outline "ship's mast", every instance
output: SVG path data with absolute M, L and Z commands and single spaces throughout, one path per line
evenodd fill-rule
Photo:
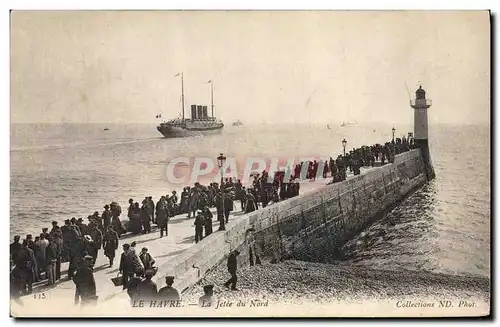
M 210 85 L 211 83 L 211 113 L 213 119 L 214 116 L 214 111 L 213 96 L 213 81 L 212 79 Z
M 184 95 L 183 78 L 183 72 L 181 72 L 181 90 L 182 94 L 181 98 L 182 104 L 182 117 L 183 121 L 185 120 L 185 116 L 184 101 Z

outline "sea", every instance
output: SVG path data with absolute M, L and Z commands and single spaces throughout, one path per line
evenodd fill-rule
M 344 126 L 337 124 L 248 124 L 241 126 L 226 126 L 220 134 L 207 136 L 197 135 L 188 138 L 164 139 L 154 124 L 11 124 L 10 175 L 10 229 L 11 239 L 16 235 L 39 234 L 43 227 L 51 228 L 51 222 L 80 217 L 84 218 L 96 211 L 102 212 L 104 205 L 116 201 L 126 210 L 129 197 L 140 203 L 145 196 L 152 196 L 154 200 L 175 190 L 180 193 L 189 180 L 180 183 L 174 182 L 167 177 L 169 164 L 175 158 L 216 158 L 221 152 L 227 157 L 246 158 L 255 157 L 284 159 L 310 157 L 336 157 L 343 152 L 342 139 L 347 141 L 346 149 L 390 141 L 394 126 L 396 138 L 412 131 L 412 126 L 383 124 L 355 124 Z M 383 217 L 342 247 L 343 264 L 377 268 L 422 270 L 449 274 L 490 276 L 490 226 L 491 213 L 490 190 L 490 125 L 439 125 L 431 124 L 429 132 L 430 149 L 436 178 L 411 196 L 398 207 Z M 189 165 L 180 166 L 176 176 L 189 176 Z M 208 175 L 199 181 L 204 183 L 213 176 Z

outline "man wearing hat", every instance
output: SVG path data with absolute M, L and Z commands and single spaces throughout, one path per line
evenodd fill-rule
M 160 230 L 160 237 L 163 237 L 164 231 L 167 237 L 168 235 L 168 217 L 167 206 L 165 202 L 165 198 L 163 195 L 158 202 L 156 206 L 156 220 L 158 227 Z
M 83 264 L 78 267 L 74 276 L 73 277 L 73 281 L 76 285 L 75 296 L 75 305 L 79 305 L 78 304 L 81 297 L 81 304 L 83 305 L 87 304 L 96 298 L 96 286 L 92 267 L 93 257 L 89 255 L 83 256 Z
M 197 243 L 203 239 L 203 228 L 205 224 L 205 220 L 203 216 L 200 211 L 198 211 L 194 222 L 195 228 L 195 243 Z
M 92 223 L 87 226 L 87 235 L 89 235 L 92 239 L 94 243 L 95 251 L 94 263 L 97 259 L 98 254 L 103 242 L 103 236 L 101 231 L 98 227 L 93 221 Z
M 143 233 L 150 233 L 151 231 L 151 212 L 149 207 L 149 203 L 147 199 L 147 198 L 142 201 L 142 206 L 140 210 L 140 217 L 142 225 L 143 231 Z
M 36 259 L 35 254 L 38 250 L 38 247 L 33 240 L 32 234 L 28 234 L 26 238 L 27 244 L 27 248 L 30 253 L 32 266 L 33 280 L 34 282 L 38 282 L 40 278 L 39 273 L 38 264 L 38 260 Z
M 154 220 L 154 216 L 155 206 L 153 199 L 152 201 L 152 196 L 148 196 L 150 197 L 146 197 L 146 199 L 148 206 L 148 211 L 150 216 L 150 220 L 153 224 Z
M 87 234 L 87 225 L 83 223 L 83 218 L 78 218 L 78 219 L 75 224 L 79 229 L 82 236 Z
M 92 257 L 92 265 L 94 265 L 96 260 L 97 256 L 98 249 L 97 249 L 94 241 L 90 235 L 85 235 L 83 239 L 84 241 L 84 252 Z
M 13 243 L 10 244 L 10 254 L 12 258 L 12 259 L 15 263 L 17 259 L 17 257 L 22 247 L 22 244 L 18 241 L 20 241 L 20 237 L 21 236 L 17 235 L 13 237 L 15 238 L 14 239 Z
M 227 188 L 224 192 L 223 196 L 224 206 L 224 214 L 225 222 L 227 225 L 229 217 L 231 210 L 232 212 L 234 208 L 233 205 L 233 200 L 230 194 L 230 190 L 228 189 Z
M 215 301 L 213 299 L 213 289 L 214 285 L 212 284 L 207 285 L 203 286 L 204 294 L 204 295 L 199 298 L 199 304 L 198 302 L 199 307 L 212 307 L 212 305 Z
M 134 206 L 134 201 L 131 197 L 128 202 L 129 202 L 128 212 L 127 217 L 130 219 L 133 212 Z
M 187 188 L 188 187 L 184 187 L 182 192 L 181 195 L 180 205 L 179 212 L 181 214 L 187 213 L 188 212 L 189 200 L 189 192 Z
M 63 240 L 63 251 L 64 251 L 63 255 L 65 262 L 69 260 L 70 260 L 71 251 L 70 251 L 72 244 L 76 242 L 77 237 L 76 233 L 71 227 L 71 221 L 68 219 L 64 220 L 65 225 L 61 227 L 62 236 Z
M 60 260 L 58 248 L 57 244 L 54 241 L 50 233 L 47 238 L 49 242 L 46 251 L 46 261 L 47 265 L 46 268 L 48 283 L 47 285 L 51 285 L 54 284 L 57 276 L 57 261 Z M 60 270 L 60 265 L 59 268 Z
M 141 278 L 144 274 L 144 270 L 141 268 L 136 268 L 135 272 L 135 276 L 130 280 L 127 286 L 127 292 L 129 296 L 131 301 L 131 305 L 133 306 L 135 301 L 139 300 L 137 290 L 138 285 L 142 282 L 142 278 Z
M 110 207 L 107 203 L 104 207 L 105 210 L 103 211 L 102 216 L 101 214 L 104 230 L 108 230 L 108 226 L 110 226 L 111 222 L 112 214 L 110 210 L 109 209 Z
M 170 301 L 176 301 L 180 300 L 180 297 L 178 292 L 175 288 L 171 287 L 174 282 L 174 277 L 172 276 L 166 276 L 165 279 L 167 285 L 159 290 L 158 293 L 158 298 L 159 300 Z
M 52 238 L 52 240 L 57 246 L 55 273 L 55 277 L 54 280 L 59 280 L 61 276 L 61 257 L 63 253 L 63 249 L 64 245 L 62 233 L 61 229 L 58 225 L 58 221 L 52 221 L 52 228 L 49 234 Z
M 109 225 L 103 239 L 104 245 L 104 253 L 107 258 L 108 256 L 110 267 L 114 266 L 113 265 L 113 262 L 116 255 L 116 249 L 118 249 L 119 239 L 118 234 L 114 231 L 112 226 L 110 225 Z
M 119 271 L 122 275 L 122 280 L 123 289 L 127 289 L 129 279 L 133 277 L 134 273 L 137 268 L 143 268 L 142 263 L 136 254 L 131 248 L 130 244 L 123 244 L 123 251 L 124 251 L 121 255 Z
M 22 292 L 26 294 L 26 285 L 28 289 L 27 291 L 30 295 L 32 291 L 33 277 L 32 250 L 28 248 L 28 244 L 27 240 L 23 240 L 22 245 L 15 261 L 14 261 L 16 268 L 18 268 L 22 282 Z
M 208 206 L 205 206 L 202 210 L 202 214 L 204 218 L 205 222 L 204 226 L 205 230 L 205 237 L 209 236 L 213 231 L 213 223 L 212 218 L 213 220 L 213 215 L 210 210 Z
M 217 230 L 221 231 L 225 230 L 224 207 L 223 209 L 224 204 L 223 199 L 222 192 L 219 190 L 216 195 L 214 200 L 216 208 L 217 214 L 217 219 L 219 222 L 219 229 Z
M 136 293 L 139 300 L 148 301 L 155 300 L 157 297 L 158 292 L 156 282 L 155 284 L 152 280 L 153 275 L 154 277 L 154 271 L 150 270 L 146 270 L 145 275 L 145 280 L 144 280 L 137 286 Z
M 236 273 L 237 271 L 237 257 L 240 253 L 236 250 L 234 250 L 228 257 L 227 264 L 228 270 L 231 275 L 231 277 L 224 285 L 227 289 L 231 283 L 231 290 L 238 290 L 236 289 L 237 277 Z

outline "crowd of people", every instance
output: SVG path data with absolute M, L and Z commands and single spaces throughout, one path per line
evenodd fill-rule
M 372 166 L 380 159 L 382 165 L 393 160 L 395 155 L 413 148 L 413 141 L 403 137 L 381 145 L 363 146 L 338 157 L 336 160 L 303 162 L 295 166 L 293 171 L 277 172 L 271 180 L 267 171 L 254 175 L 251 185 L 247 188 L 240 181 L 229 178 L 205 186 L 197 182 L 193 187 L 185 186 L 178 199 L 176 191 L 161 197 L 155 205 L 151 196 L 142 199 L 142 206 L 130 198 L 127 212 L 128 224 L 127 229 L 119 218 L 123 211 L 117 201 L 105 206 L 101 215 L 97 211 L 87 217 L 89 223 L 85 224 L 82 218 L 65 220 L 63 226 L 59 226 L 57 221 L 53 221 L 51 231 L 44 227 L 38 236 L 27 235 L 22 241 L 18 234 L 10 245 L 11 267 L 11 295 L 14 299 L 33 292 L 33 283 L 45 280 L 47 285 L 52 285 L 61 278 L 61 263 L 69 262 L 67 278 L 72 279 L 76 286 L 75 302 L 86 302 L 96 300 L 96 289 L 93 274 L 93 268 L 101 248 L 109 261 L 109 267 L 113 266 L 120 240 L 125 233 L 138 234 L 151 233 L 151 223 L 157 224 L 161 238 L 168 235 L 168 222 L 171 217 L 181 214 L 186 214 L 194 220 L 194 233 L 196 243 L 212 233 L 213 215 L 210 209 L 215 207 L 219 224 L 218 231 L 224 230 L 234 206 L 234 201 L 240 201 L 242 212 L 248 213 L 289 198 L 299 195 L 301 179 L 317 179 L 319 173 L 324 179 L 330 174 L 333 183 L 345 180 L 347 168 L 356 175 L 360 174 L 360 166 Z M 154 291 L 151 277 L 158 271 L 154 266 L 155 261 L 144 247 L 139 255 L 135 253 L 135 243 L 123 245 L 123 252 L 120 259 L 120 269 L 124 289 L 133 281 L 139 285 L 144 281 L 149 281 L 140 288 L 141 294 Z M 169 289 L 165 289 L 161 294 L 174 293 Z M 167 286 L 174 279 L 168 279 Z M 231 279 L 227 285 L 234 283 Z
M 89 281 L 89 270 L 92 270 L 101 249 L 109 262 L 109 267 L 113 266 L 120 240 L 125 233 L 136 234 L 152 233 L 151 224 L 157 224 L 161 238 L 168 235 L 168 222 L 171 217 L 181 214 L 186 214 L 194 220 L 196 243 L 212 233 L 213 215 L 210 209 L 215 207 L 220 230 L 225 230 L 225 226 L 229 221 L 230 214 L 234 209 L 234 200 L 240 200 L 243 213 L 247 213 L 257 210 L 260 202 L 263 208 L 273 201 L 279 201 L 277 190 L 281 188 L 287 191 L 281 194 L 281 200 L 298 194 L 298 182 L 296 188 L 283 185 L 279 183 L 267 183 L 267 172 L 263 171 L 263 176 L 256 175 L 251 187 L 246 189 L 239 180 L 233 182 L 232 178 L 226 178 L 221 184 L 211 183 L 206 186 L 197 182 L 193 187 L 188 186 L 183 189 L 179 201 L 176 191 L 161 197 L 155 205 L 151 196 L 142 199 L 142 206 L 130 198 L 127 212 L 128 224 L 121 221 L 122 210 L 120 205 L 116 202 L 104 205 L 103 213 L 95 212 L 87 217 L 87 223 L 81 218 L 66 219 L 63 226 L 59 226 L 58 221 L 53 221 L 51 230 L 44 227 L 38 237 L 29 233 L 23 241 L 18 234 L 10 245 L 11 279 L 11 294 L 15 298 L 32 293 L 34 283 L 46 281 L 46 285 L 52 285 L 61 279 L 61 263 L 69 262 L 67 278 L 73 280 L 78 289 L 95 289 L 95 283 Z M 127 271 L 123 274 L 129 277 L 134 274 L 134 270 Z M 88 292 L 82 291 L 79 296 L 85 299 Z M 143 267 L 148 265 L 141 261 Z M 145 276 L 146 270 L 141 273 Z
M 139 307 L 172 306 L 178 306 L 178 301 L 181 301 L 180 293 L 173 286 L 175 276 L 166 276 L 165 279 L 166 286 L 162 288 L 158 289 L 157 285 L 152 279 L 157 272 L 157 270 L 140 265 L 129 245 L 125 243 L 122 257 L 123 267 L 128 266 L 133 269 L 133 273 L 130 273 L 128 278 L 122 280 L 123 289 L 126 289 L 132 307 Z M 237 280 L 237 258 L 240 253 L 236 249 L 228 255 L 227 263 L 227 267 L 230 277 L 224 285 L 225 287 L 234 291 L 238 289 L 236 288 Z M 203 285 L 204 295 L 199 298 L 198 307 L 211 307 L 213 304 L 213 284 Z
M 173 286 L 175 276 L 165 276 L 166 287 L 158 289 L 156 284 L 152 279 L 156 274 L 158 270 L 154 266 L 143 264 L 144 260 L 140 255 L 138 258 L 132 246 L 124 243 L 120 266 L 120 272 L 124 273 L 121 282 L 124 290 L 126 289 L 130 299 L 131 306 L 136 308 L 141 301 L 147 307 L 159 305 L 163 302 L 175 303 L 181 299 L 178 291 Z M 240 253 L 236 249 L 228 255 L 227 263 L 227 267 L 230 277 L 224 285 L 227 289 L 237 290 L 236 286 L 237 282 L 237 258 Z M 199 300 L 199 307 L 210 307 L 212 302 L 213 290 L 214 285 L 211 284 L 203 286 L 204 294 Z M 148 249 L 143 249 L 142 255 L 146 254 Z M 151 258 L 153 265 L 155 260 Z

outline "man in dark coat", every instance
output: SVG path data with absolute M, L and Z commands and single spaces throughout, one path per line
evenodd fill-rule
M 213 231 L 213 223 L 212 218 L 213 220 L 213 215 L 209 209 L 206 205 L 203 209 L 202 214 L 204 218 L 205 224 L 204 223 L 205 231 L 205 237 L 209 236 Z
M 32 234 L 28 234 L 26 239 L 27 245 L 26 249 L 28 250 L 30 257 L 31 267 L 32 281 L 34 282 L 38 282 L 39 280 L 37 261 L 35 257 L 35 252 L 36 248 L 32 238 Z
M 225 230 L 224 207 L 223 209 L 223 204 L 224 206 L 223 200 L 222 193 L 219 191 L 215 197 L 215 200 L 214 200 L 216 208 L 217 214 L 217 218 L 219 222 L 219 229 L 217 230 L 221 231 Z
M 69 219 L 64 220 L 64 224 L 61 228 L 62 235 L 63 241 L 63 262 L 67 262 L 69 259 L 69 252 L 70 244 L 72 243 L 72 239 L 73 235 L 69 235 L 73 233 L 73 232 L 70 228 L 71 223 Z
M 91 235 L 86 235 L 83 239 L 83 247 L 79 253 L 79 257 L 90 255 L 92 258 L 92 266 L 94 265 L 97 255 L 98 250 L 97 249 L 94 240 L 89 236 Z
M 166 236 L 168 236 L 168 214 L 164 196 L 162 196 L 157 205 L 156 211 L 158 228 L 160 229 L 160 237 L 164 237 L 163 236 L 165 230 Z
M 122 281 L 123 289 L 127 289 L 129 279 L 133 277 L 135 270 L 139 265 L 135 262 L 136 256 L 134 252 L 130 250 L 130 244 L 124 244 L 123 247 L 123 251 L 124 251 L 121 255 L 119 271 L 122 275 Z
M 15 263 L 17 259 L 17 257 L 22 247 L 22 244 L 18 241 L 20 241 L 20 237 L 21 236 L 18 235 L 14 236 L 14 240 L 13 243 L 10 244 L 10 254 L 12 257 L 12 259 Z
M 154 272 L 151 270 L 147 270 L 145 273 L 145 280 L 144 280 L 137 286 L 136 293 L 139 300 L 143 300 L 145 303 L 145 305 L 149 305 L 149 301 L 154 300 L 158 297 L 157 296 L 158 292 L 156 282 L 155 284 L 152 280 L 153 275 L 154 277 Z
M 16 258 L 15 265 L 19 270 L 20 275 L 23 282 L 22 292 L 25 294 L 32 294 L 33 274 L 33 265 L 32 258 L 30 253 L 31 249 L 28 248 L 28 244 L 27 240 L 24 240 L 21 248 Z M 26 285 L 27 287 L 27 293 L 26 290 Z
M 155 206 L 153 199 L 152 201 L 152 196 L 150 196 L 146 198 L 147 204 L 148 204 L 148 208 L 150 216 L 150 220 L 153 224 L 154 223 L 155 215 L 154 216 Z
M 103 225 L 104 231 L 106 231 L 108 230 L 108 226 L 110 226 L 111 222 L 112 214 L 110 210 L 109 211 L 109 206 L 107 203 L 104 207 L 105 210 L 103 212 L 101 216 L 102 216 Z
M 205 224 L 204 218 L 200 212 L 198 212 L 196 216 L 194 224 L 195 226 L 195 243 L 197 243 L 203 239 L 203 228 Z
M 189 192 L 186 186 L 184 188 L 181 194 L 181 197 L 179 213 L 183 214 L 188 212 L 189 210 Z
M 110 267 L 114 266 L 113 265 L 113 262 L 116 255 L 116 251 L 118 247 L 119 239 L 118 235 L 114 230 L 112 226 L 108 226 L 108 228 L 105 235 L 103 240 L 104 244 L 104 252 L 105 256 L 109 258 Z
M 228 288 L 231 283 L 231 290 L 236 290 L 237 276 L 236 271 L 237 273 L 237 257 L 240 253 L 236 250 L 230 254 L 228 258 L 227 263 L 228 270 L 231 275 L 231 278 L 223 285 Z
M 142 278 L 141 278 L 144 274 L 144 270 L 141 268 L 137 268 L 135 272 L 135 276 L 130 280 L 127 286 L 127 293 L 129 296 L 131 301 L 131 305 L 134 305 L 134 301 L 135 301 L 139 300 L 137 292 L 137 288 L 140 283 L 142 282 Z
M 98 229 L 102 231 L 100 232 L 103 233 L 104 229 L 103 223 L 102 221 L 102 217 L 99 216 L 99 212 L 97 211 L 95 211 L 93 215 L 91 217 L 90 221 L 94 221 L 96 224 Z
M 55 282 L 57 273 L 56 270 L 56 266 L 58 258 L 58 254 L 59 252 L 57 244 L 54 241 L 51 235 L 49 235 L 47 239 L 49 242 L 49 244 L 46 249 L 46 264 L 47 262 L 46 268 L 48 280 L 48 284 L 46 285 L 53 285 Z
M 224 207 L 224 212 L 225 222 L 227 225 L 229 217 L 231 211 L 233 211 L 233 200 L 230 195 L 229 192 L 229 190 L 226 190 L 223 195 Z
M 83 219 L 82 218 L 78 218 L 77 222 L 76 220 L 76 225 L 79 229 L 81 233 L 81 236 L 87 235 L 87 225 L 83 223 Z
M 61 264 L 62 260 L 61 255 L 62 257 L 64 247 L 64 243 L 61 229 L 58 225 L 58 221 L 52 221 L 52 226 L 53 226 L 49 234 L 52 237 L 53 241 L 57 246 L 57 255 L 55 271 L 55 280 L 59 280 L 61 277 Z
M 78 304 L 81 297 L 81 304 L 83 305 L 88 304 L 95 300 L 96 300 L 96 286 L 94 277 L 93 272 L 92 264 L 93 258 L 90 256 L 85 256 L 83 259 L 83 264 L 80 265 L 76 271 L 76 273 L 73 278 L 73 282 L 74 282 L 76 286 L 75 297 L 75 305 L 79 305 Z
M 119 237 L 127 231 L 124 229 L 119 217 L 121 215 L 122 211 L 121 207 L 118 203 L 113 201 L 110 205 L 110 208 L 112 216 L 111 224 L 113 228 L 117 233 Z
M 141 211 L 140 215 L 143 228 L 143 233 L 150 233 L 151 231 L 151 222 L 150 224 L 151 217 L 151 213 L 147 199 L 144 199 L 142 203 Z
M 103 236 L 100 230 L 94 221 L 92 221 L 87 227 L 87 233 L 92 239 L 94 243 L 95 249 L 95 253 L 96 257 L 94 259 L 94 264 L 96 259 L 97 261 L 98 251 L 101 249 L 103 241 Z
M 16 266 L 11 270 L 10 275 L 10 295 L 12 300 L 13 300 L 20 305 L 23 305 L 23 303 L 20 299 L 21 296 L 24 295 L 25 287 L 25 281 L 22 273 L 20 269 Z
M 171 286 L 174 282 L 174 277 L 172 276 L 166 276 L 165 280 L 167 285 L 159 290 L 158 293 L 157 298 L 162 301 L 179 301 L 180 299 L 179 293 L 176 289 Z
M 127 216 L 130 220 L 131 218 L 132 211 L 134 208 L 134 201 L 132 198 L 128 200 L 129 204 Z

